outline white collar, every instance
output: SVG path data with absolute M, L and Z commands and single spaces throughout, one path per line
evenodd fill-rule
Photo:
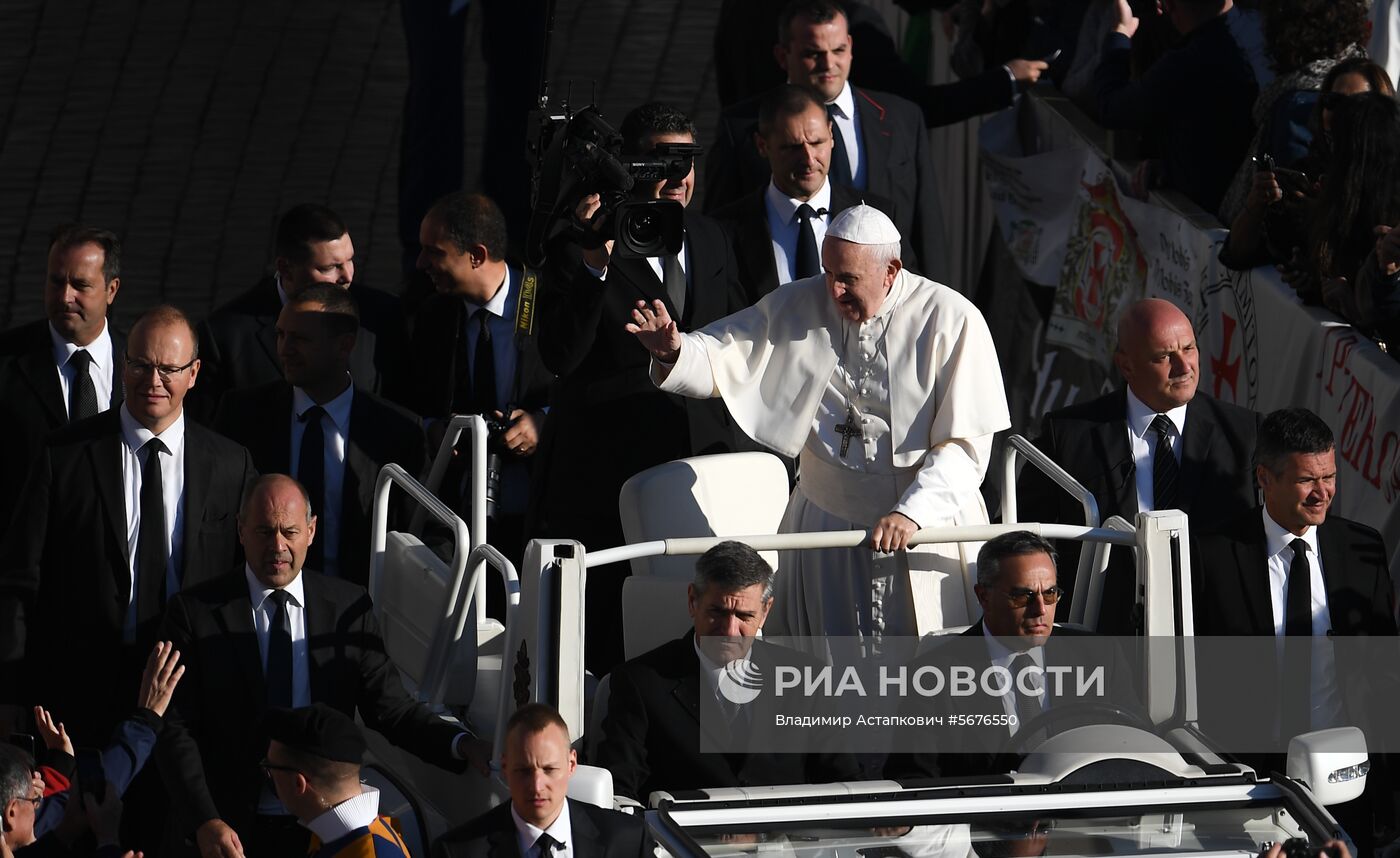
M 336 805 L 313 819 L 303 824 L 324 844 L 333 842 L 360 828 L 368 827 L 378 816 L 379 800 L 379 792 L 376 788 L 361 784 L 362 793 Z
M 354 385 L 352 380 L 343 391 L 334 398 L 321 406 L 337 427 L 344 431 L 348 425 L 354 393 Z M 293 387 L 293 416 L 299 419 L 306 410 L 317 404 L 300 387 Z
M 1292 542 L 1296 539 L 1301 539 L 1308 545 L 1309 551 L 1314 557 L 1320 556 L 1317 540 L 1317 528 L 1309 526 L 1301 536 L 1296 535 L 1286 529 L 1274 520 L 1265 506 L 1262 511 L 1264 529 L 1266 537 L 1266 557 L 1273 557 L 1287 548 L 1290 552 L 1289 559 L 1291 560 Z
M 1039 668 L 1044 668 L 1044 645 L 1037 645 L 1023 651 L 1014 651 L 1005 646 L 999 638 L 991 633 L 984 620 L 982 624 L 984 638 L 992 665 L 1007 668 L 1012 659 L 1023 654 L 1029 655 Z
M 1138 439 L 1142 439 L 1150 429 L 1152 421 L 1159 412 L 1154 411 L 1139 399 L 1130 388 L 1125 388 L 1127 396 L 1127 414 L 1126 418 L 1130 429 Z M 1187 408 L 1185 404 L 1164 412 L 1176 429 L 1178 437 L 1184 437 L 1184 425 Z
M 108 324 L 104 317 L 102 330 L 92 342 L 85 346 L 80 346 L 68 340 L 58 333 L 51 322 L 48 326 L 55 361 L 58 366 L 64 366 L 76 351 L 82 349 L 87 351 L 97 366 L 110 372 L 113 358 L 112 340 L 109 335 Z
M 137 451 L 153 438 L 159 438 L 172 456 L 177 455 L 183 444 L 185 433 L 185 422 L 183 410 L 169 426 L 158 436 L 136 421 L 125 406 L 119 409 L 122 439 L 133 453 Z
M 829 106 L 834 106 L 840 115 L 847 119 L 853 119 L 855 114 L 855 107 L 853 90 L 848 79 L 844 84 L 842 89 L 835 99 L 828 103 Z
M 280 272 L 274 272 L 274 281 L 281 305 L 284 306 L 288 303 L 289 297 L 284 288 L 281 281 Z
M 250 565 L 245 562 L 245 577 L 249 590 L 250 600 L 255 611 L 260 610 L 268 596 L 273 592 L 275 588 L 268 588 L 255 576 Z M 282 590 L 289 594 L 292 604 L 304 608 L 305 604 L 303 579 L 299 571 L 296 577 Z
M 558 815 L 548 828 L 542 829 L 524 820 L 517 812 L 512 802 L 510 806 L 510 813 L 520 840 L 522 853 L 535 844 L 541 834 L 547 833 L 558 842 L 565 845 L 572 853 L 571 831 L 569 807 L 567 796 L 562 804 Z
M 504 317 L 507 301 L 512 289 L 512 281 L 515 275 L 511 266 L 507 264 L 505 276 L 501 285 L 490 299 L 483 305 L 475 303 L 469 300 L 466 301 L 469 309 L 468 318 L 474 316 L 477 310 L 482 307 L 495 316 Z
M 767 204 L 779 217 L 783 223 L 793 223 L 797 210 L 804 201 L 789 197 L 782 191 L 777 188 L 771 178 L 765 194 Z M 823 186 L 804 202 L 816 211 L 827 210 L 830 214 L 831 200 L 831 187 L 829 179 L 824 179 Z

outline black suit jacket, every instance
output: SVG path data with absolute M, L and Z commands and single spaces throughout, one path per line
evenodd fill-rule
M 637 301 L 663 300 L 675 314 L 662 284 L 645 259 L 612 259 L 605 282 L 592 277 L 575 256 L 567 270 L 545 280 L 549 292 L 541 299 L 539 348 L 546 366 L 561 376 L 538 455 L 532 497 L 534 527 L 529 533 L 575 538 L 594 548 L 621 542 L 617 497 L 623 482 L 636 473 L 657 464 L 693 455 L 753 449 L 719 399 L 695 400 L 659 392 L 648 375 L 650 354 L 625 328 Z M 685 217 L 690 289 L 681 329 L 693 330 L 747 306 L 730 238 L 721 224 L 687 209 Z
M 571 851 L 578 858 L 650 858 L 653 844 L 644 822 L 640 817 L 600 808 L 584 802 L 567 799 L 569 811 Z M 520 858 L 521 854 L 509 800 L 473 820 L 442 835 L 433 846 L 433 858 Z
M 613 671 L 608 709 L 603 724 L 604 738 L 598 749 L 598 764 L 612 771 L 615 792 L 645 802 L 652 791 L 856 780 L 859 776 L 855 760 L 846 754 L 728 753 L 701 753 L 701 687 L 700 664 L 694 648 L 694 632 L 626 662 Z M 816 664 L 809 657 L 757 640 L 748 658 L 759 670 L 778 662 L 788 665 Z
M 169 603 L 162 636 L 175 644 L 188 671 L 177 689 L 156 754 L 172 803 L 172 819 L 184 835 L 211 818 L 222 818 L 237 830 L 253 816 L 264 779 L 258 765 L 268 747 L 260 722 L 267 707 L 262 663 L 245 572 L 242 568 L 179 594 Z M 404 692 L 396 667 L 390 662 L 368 593 L 356 585 L 303 569 L 311 701 L 325 703 L 359 719 L 395 744 L 431 762 L 449 763 L 451 743 L 462 728 L 442 720 Z
M 893 204 L 895 226 L 913 251 L 902 261 L 907 269 L 947 284 L 951 268 L 942 205 L 922 116 L 917 106 L 899 96 L 853 87 L 854 100 L 861 125 L 862 150 L 867 163 L 867 190 Z M 757 130 L 758 99 L 725 110 L 705 167 L 705 209 L 711 212 L 763 186 L 770 178 L 769 164 L 758 153 L 752 134 Z
M 352 398 L 349 436 L 346 443 L 338 553 L 340 577 L 367 587 L 372 509 L 377 477 L 383 465 L 397 463 L 413 476 L 422 475 L 426 459 L 426 440 L 419 420 L 409 412 L 357 387 Z M 227 392 L 215 421 L 216 430 L 247 447 L 259 473 L 290 473 L 293 390 L 285 381 L 277 381 L 251 388 Z M 396 528 L 396 518 L 391 515 L 390 528 Z M 402 505 L 394 509 L 402 519 Z M 407 525 L 405 517 L 397 525 Z
M 201 364 L 199 384 L 192 390 L 187 405 L 199 421 L 212 421 L 221 398 L 226 391 L 282 379 L 282 370 L 277 358 L 275 324 L 282 307 L 275 278 L 269 276 L 216 310 L 198 326 Z M 349 288 L 358 305 L 360 327 L 351 360 L 351 374 L 357 386 L 383 396 L 397 398 L 406 343 L 404 323 L 398 297 L 353 283 Z
M 113 409 L 63 429 L 51 436 L 35 462 L 24 492 L 25 501 L 8 536 L 0 588 L 0 660 L 7 672 L 23 664 L 24 670 L 0 683 L 10 699 L 44 703 L 77 734 L 79 725 L 93 730 L 82 735 L 104 736 L 129 709 L 140 670 L 124 663 L 122 636 L 130 589 L 126 515 L 120 458 L 123 454 L 119 410 Z M 182 589 L 215 578 L 242 559 L 235 523 L 243 491 L 256 474 L 246 449 L 186 419 Z M 140 616 L 136 665 L 144 664 L 144 650 L 160 618 Z
M 924 727 L 914 740 L 921 746 L 913 752 L 892 754 L 886 764 L 887 778 L 960 777 L 1006 774 L 1015 768 L 1027 747 L 1017 754 L 1007 752 L 1012 739 L 1007 725 L 996 723 L 985 726 L 952 725 L 949 716 L 1005 717 L 1005 708 L 1002 698 L 980 693 L 961 697 L 945 693 L 930 697 L 906 696 L 901 702 L 901 715 L 940 715 L 945 719 L 942 731 L 931 733 Z M 1129 665 L 1113 640 L 1069 627 L 1056 627 L 1044 645 L 1044 666 L 1066 665 L 1093 669 L 1104 668 L 1105 704 L 1136 713 L 1141 710 Z M 953 646 L 945 649 L 936 646 L 909 665 L 909 676 L 925 666 L 939 668 L 946 677 L 951 665 L 974 665 L 979 676 L 989 663 L 982 620 L 949 641 Z M 1055 697 L 1056 686 L 1047 674 L 1045 690 L 1049 698 L 1046 711 L 1079 703 L 1073 696 L 1074 674 L 1068 674 L 1060 688 L 1071 693 L 1066 698 Z M 1074 724 L 1067 720 L 1057 730 Z
M 1187 406 L 1177 501 L 1195 525 L 1229 520 L 1255 505 L 1255 484 L 1251 460 L 1261 416 L 1253 411 L 1221 401 L 1199 391 Z M 1095 495 L 1101 521 L 1118 514 L 1131 522 L 1137 512 L 1135 468 L 1126 430 L 1126 388 L 1045 415 L 1036 445 Z M 1024 521 L 1084 524 L 1082 506 L 1035 468 L 1026 467 L 1018 483 L 1018 517 Z M 1098 630 L 1108 633 L 1132 634 L 1134 624 L 1131 617 L 1133 572 L 1127 561 L 1130 552 L 1118 551 L 1106 577 Z M 1062 544 L 1060 569 L 1073 570 L 1079 559 L 1078 543 Z
M 0 458 L 0 534 L 9 523 L 31 465 L 47 435 L 68 424 L 67 410 L 55 366 L 48 321 L 43 319 L 0 333 L 0 424 L 6 427 L 7 436 L 6 455 Z M 126 341 L 125 335 L 112 327 L 109 320 L 107 329 L 112 340 L 113 368 L 111 406 L 121 404 L 124 392 L 122 370 Z
M 776 264 L 765 199 L 767 186 L 715 211 L 714 218 L 730 225 L 733 229 L 740 275 L 748 303 L 753 304 L 779 286 Z M 832 184 L 830 211 L 832 217 L 848 208 L 864 202 L 892 216 L 893 207 L 890 202 L 875 195 L 858 192 L 846 186 Z M 907 255 L 912 250 L 907 239 L 902 239 L 903 253 Z

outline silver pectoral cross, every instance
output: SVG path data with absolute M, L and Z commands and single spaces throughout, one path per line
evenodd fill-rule
M 835 431 L 842 436 L 839 454 L 842 458 L 846 458 L 851 439 L 863 435 L 862 429 L 853 406 L 848 405 L 848 411 L 846 422 L 835 426 Z

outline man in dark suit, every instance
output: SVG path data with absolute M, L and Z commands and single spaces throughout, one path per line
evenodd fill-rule
M 625 329 L 639 301 L 663 300 L 683 330 L 693 330 L 747 306 L 730 237 L 721 225 L 686 208 L 684 242 L 680 254 L 642 259 L 613 257 L 610 243 L 584 251 L 582 261 L 569 259 L 550 272 L 540 304 L 540 351 L 546 365 L 560 376 L 540 452 L 543 468 L 537 469 L 528 534 L 578 539 L 594 550 L 623 542 L 617 496 L 623 483 L 634 474 L 658 464 L 693 455 L 751 449 L 720 400 L 690 400 L 657 391 L 649 376 L 649 355 Z M 621 660 L 620 586 L 621 574 L 588 576 L 588 665 L 599 674 Z M 659 143 L 694 143 L 694 130 L 689 118 L 667 105 L 652 102 L 631 110 L 620 126 L 625 154 L 650 155 Z M 693 169 L 681 178 L 634 188 L 634 197 L 690 203 L 695 174 Z M 592 221 L 600 202 L 593 194 L 581 203 L 577 215 L 584 223 Z
M 787 39 L 775 52 L 789 83 L 809 87 L 824 102 L 832 119 L 834 144 L 830 174 L 832 182 L 877 194 L 893 203 L 895 225 L 914 251 L 912 257 L 903 260 L 907 268 L 944 283 L 950 269 L 944 216 L 923 119 L 918 107 L 898 96 L 851 86 L 848 80 L 853 46 L 847 28 L 847 19 L 837 0 L 813 0 L 785 8 L 781 23 Z M 709 212 L 761 187 L 768 178 L 768 164 L 758 153 L 753 138 L 757 105 L 747 104 L 725 111 L 706 165 L 705 204 Z
M 0 425 L 5 425 L 8 439 L 5 457 L 0 458 L 0 534 L 8 524 L 21 494 L 23 482 L 47 435 L 67 424 L 108 409 L 122 401 L 121 360 L 127 341 L 107 323 L 107 313 L 120 287 L 121 244 L 115 235 L 106 230 L 80 225 L 60 226 L 50 239 L 44 297 L 46 318 L 0 333 Z
M 856 763 L 850 755 L 825 753 L 701 753 L 703 731 L 714 745 L 752 748 L 763 744 L 741 738 L 739 730 L 715 723 L 726 709 L 718 688 L 718 676 L 731 661 L 745 658 L 763 677 L 763 684 L 771 688 L 775 665 L 809 666 L 815 663 L 798 653 L 755 639 L 772 606 L 772 569 L 755 550 L 739 542 L 722 542 L 697 559 L 695 581 L 688 587 L 688 609 L 694 625 L 691 632 L 621 665 L 614 671 L 597 763 L 613 773 L 615 792 L 645 802 L 652 791 L 853 780 L 860 777 Z M 761 732 L 760 716 L 754 715 L 743 733 Z M 736 721 L 743 713 L 729 715 Z
M 216 413 L 220 399 L 226 391 L 271 382 L 282 377 L 277 357 L 275 324 L 279 313 L 288 298 L 314 283 L 329 283 L 348 289 L 355 298 L 364 323 L 349 364 L 357 387 L 381 395 L 395 397 L 405 345 L 404 322 L 397 297 L 354 283 L 354 247 L 345 224 L 337 214 L 325 206 L 304 203 L 287 211 L 278 223 L 275 242 L 275 272 L 212 312 L 200 326 L 200 340 L 204 344 L 205 380 L 190 407 L 197 420 L 210 421 Z
M 13 701 L 45 702 L 75 735 L 104 737 L 123 716 L 152 645 L 166 599 L 177 591 L 225 573 L 240 558 L 233 522 L 242 492 L 255 473 L 245 449 L 185 419 L 182 407 L 186 392 L 195 384 L 200 368 L 193 327 L 179 310 L 163 305 L 145 313 L 132 329 L 124 359 L 125 405 L 71 425 L 51 437 L 34 462 L 24 493 L 24 503 L 7 537 L 0 577 L 0 665 L 14 681 L 0 683 Z
M 478 414 L 507 425 L 491 439 L 491 450 L 503 458 L 496 504 L 488 524 L 488 541 L 519 564 L 525 545 L 524 518 L 528 503 L 530 476 L 544 425 L 553 377 L 540 358 L 534 320 L 541 274 L 507 259 L 507 222 L 496 202 L 481 194 L 453 193 L 437 201 L 422 221 L 418 262 L 437 292 L 425 301 L 415 325 L 412 349 L 414 368 L 407 390 L 408 405 L 430 421 L 430 435 L 439 443 L 447 420 L 454 414 Z M 471 497 L 458 487 L 467 475 L 468 456 L 457 456 L 461 466 L 450 469 L 441 494 L 450 499 Z
M 172 836 L 194 836 L 204 858 L 233 854 L 293 855 L 306 853 L 307 833 L 279 803 L 258 768 L 268 741 L 258 723 L 268 707 L 300 707 L 319 701 L 359 718 L 392 742 L 426 760 L 455 769 L 470 757 L 484 770 L 478 745 L 462 727 L 444 720 L 405 693 L 394 665 L 389 661 L 369 596 L 362 587 L 303 569 L 307 549 L 317 529 L 304 489 L 288 476 L 272 475 L 259 478 L 249 490 L 238 519 L 238 534 L 248 559 L 244 567 L 178 595 L 168 607 L 164 633 L 180 652 L 189 671 L 177 694 L 156 756 L 172 800 Z
M 577 752 L 570 747 L 568 726 L 555 710 L 542 703 L 529 703 L 516 710 L 508 720 L 501 764 L 511 799 L 468 823 L 442 835 L 433 846 L 433 858 L 480 858 L 550 858 L 554 850 L 564 849 L 574 858 L 651 858 L 653 843 L 641 818 L 567 798 L 568 783 L 577 766 Z
M 277 322 L 278 351 L 286 379 L 226 393 L 215 421 L 216 430 L 247 447 L 260 473 L 293 473 L 308 489 L 317 518 L 320 538 L 313 545 L 309 563 L 323 573 L 367 586 L 372 508 L 378 474 L 383 465 L 394 462 L 416 477 L 423 471 L 427 444 L 418 417 L 355 385 L 348 369 L 360 326 L 352 294 L 333 285 L 319 284 L 302 290 L 283 307 Z
M 1324 420 L 1304 408 L 1289 408 L 1270 413 L 1260 425 L 1254 472 L 1262 491 L 1263 504 L 1229 520 L 1218 531 L 1201 536 L 1192 569 L 1196 635 L 1291 639 L 1396 636 L 1387 550 L 1375 529 L 1328 513 L 1337 490 L 1334 436 Z M 1280 720 L 1255 728 L 1275 731 L 1281 749 L 1296 733 L 1352 724 L 1373 735 L 1394 716 L 1373 702 L 1394 699 L 1400 679 L 1394 658 L 1351 659 L 1330 655 L 1331 648 L 1305 646 L 1285 651 L 1282 674 L 1270 669 L 1230 670 L 1230 682 L 1258 681 L 1265 701 L 1275 701 Z M 1390 802 L 1382 794 L 1395 791 L 1394 759 L 1375 757 L 1366 796 L 1336 808 L 1336 815 L 1361 847 L 1371 839 L 1372 807 L 1385 806 L 1384 819 L 1391 816 Z M 1280 767 L 1281 755 L 1270 755 L 1267 764 Z
M 946 640 L 908 666 L 910 677 L 927 667 L 948 679 L 938 695 L 907 694 L 900 702 L 903 715 L 940 714 L 945 725 L 953 725 L 948 716 L 976 716 L 981 725 L 964 724 L 941 731 L 922 730 L 912 741 L 919 745 L 914 751 L 892 755 L 885 768 L 889 777 L 961 777 L 1010 772 L 1037 738 L 1043 738 L 1048 712 L 1066 713 L 1060 727 L 1085 723 L 1072 721 L 1076 709 L 1097 721 L 1108 707 L 1135 713 L 1138 705 L 1129 670 L 1113 642 L 1072 628 L 1054 628 L 1056 607 L 1064 591 L 1057 585 L 1056 552 L 1049 542 L 1025 530 L 998 536 L 984 544 L 978 552 L 976 593 L 984 616 L 963 634 Z M 953 667 L 972 667 L 984 686 L 989 684 L 983 672 L 993 667 L 1008 670 L 1011 682 L 997 686 L 1005 693 L 954 694 L 951 677 Z M 1079 677 L 1091 675 L 1102 667 L 1102 684 L 1084 697 L 1079 697 Z M 934 688 L 932 679 L 914 680 L 915 688 Z
M 837 213 L 862 202 L 862 197 L 847 186 L 830 183 L 828 173 L 832 150 L 831 121 L 822 103 L 806 88 L 784 83 L 763 97 L 755 140 L 761 156 L 769 162 L 771 178 L 767 186 L 715 212 L 715 218 L 733 223 L 741 281 L 751 304 L 782 284 L 822 273 L 820 249 L 828 225 Z M 890 214 L 893 207 L 866 194 L 863 201 Z M 912 253 L 907 241 L 903 242 L 902 254 Z
M 1101 521 L 1118 514 L 1131 522 L 1139 511 L 1180 508 L 1198 523 L 1227 520 L 1254 506 L 1254 486 L 1249 463 L 1260 418 L 1255 412 L 1220 401 L 1199 390 L 1199 353 L 1191 322 L 1173 303 L 1149 298 L 1132 304 L 1120 317 L 1115 363 L 1126 383 L 1125 389 L 1045 415 L 1036 445 L 1095 495 Z M 1023 469 L 1018 489 L 1020 520 L 1084 524 L 1080 503 L 1031 466 Z M 1134 615 L 1133 571 L 1128 551 L 1116 550 L 1105 581 L 1097 630 L 1107 633 L 1134 634 L 1140 622 Z M 1068 568 L 1074 568 L 1079 556 L 1077 543 L 1061 550 Z

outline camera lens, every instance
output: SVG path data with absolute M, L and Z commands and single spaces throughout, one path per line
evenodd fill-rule
M 650 247 L 660 240 L 660 223 L 654 213 L 646 210 L 638 210 L 628 217 L 622 225 L 624 233 L 624 240 L 629 244 L 636 247 Z

